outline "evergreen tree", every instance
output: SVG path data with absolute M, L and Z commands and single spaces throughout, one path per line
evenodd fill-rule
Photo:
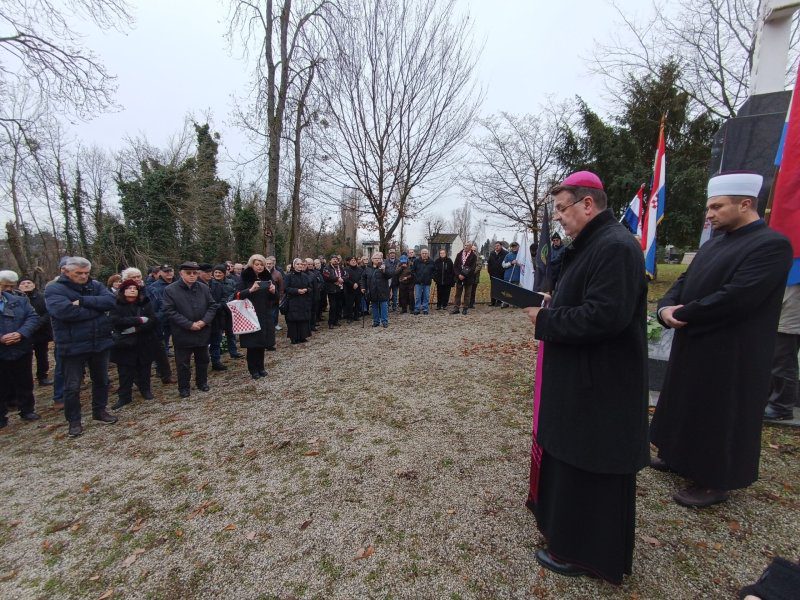
M 241 190 L 237 188 L 234 196 L 233 207 L 232 229 L 234 249 L 234 256 L 237 260 L 245 261 L 262 246 L 259 237 L 261 230 L 255 198 L 243 204 L 241 196 Z
M 211 134 L 208 123 L 202 125 L 194 124 L 197 137 L 197 150 L 193 165 L 193 191 L 197 231 L 197 250 L 203 261 L 215 263 L 227 259 L 230 248 L 230 234 L 225 214 L 224 203 L 230 188 L 229 184 L 217 177 L 217 159 L 219 134 Z

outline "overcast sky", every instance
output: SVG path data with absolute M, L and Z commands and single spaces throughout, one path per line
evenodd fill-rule
M 202 118 L 210 112 L 214 129 L 221 133 L 224 153 L 231 156 L 248 155 L 247 142 L 231 122 L 232 98 L 246 94 L 249 75 L 246 64 L 230 52 L 225 37 L 228 3 L 215 0 L 141 0 L 133 2 L 134 28 L 124 33 L 112 32 L 88 35 L 86 42 L 118 79 L 117 101 L 122 109 L 74 127 L 77 139 L 84 145 L 96 144 L 114 152 L 122 147 L 125 137 L 144 135 L 156 146 L 166 146 L 169 136 L 180 129 L 188 112 Z M 586 0 L 461 0 L 473 16 L 476 41 L 483 46 L 477 74 L 486 94 L 481 113 L 486 115 L 500 111 L 516 113 L 534 112 L 547 99 L 562 100 L 579 95 L 601 112 L 609 106 L 601 80 L 589 73 L 586 58 L 591 55 L 595 41 L 610 35 L 618 17 L 611 3 Z M 456 191 L 430 210 L 445 216 L 464 201 Z M 649 13 L 648 4 L 638 0 L 619 0 L 615 3 L 629 15 Z M 408 227 L 411 244 L 422 241 L 422 220 Z M 491 227 L 482 237 L 507 236 L 510 232 Z M 231 174 L 234 164 L 221 164 L 223 177 Z

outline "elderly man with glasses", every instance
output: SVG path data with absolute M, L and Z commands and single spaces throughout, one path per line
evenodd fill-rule
M 214 319 L 218 306 L 212 296 L 208 286 L 198 281 L 200 266 L 195 262 L 183 262 L 179 267 L 180 278 L 165 289 L 163 310 L 171 325 L 178 378 L 179 396 L 186 399 L 190 396 L 191 362 L 193 356 L 195 363 L 195 380 L 197 389 L 203 392 L 209 391 L 208 380 L 210 327 Z
M 646 332 L 647 289 L 642 248 L 608 208 L 602 182 L 595 174 L 584 171 L 572 174 L 552 190 L 556 219 L 574 242 L 564 256 L 559 285 L 548 306 L 524 309 L 535 328 L 535 337 L 540 343 L 530 488 L 528 504 L 548 545 L 536 552 L 536 560 L 546 568 L 562 575 L 594 575 L 619 585 L 624 574 L 631 574 L 634 544 L 636 472 L 649 463 L 647 431 L 648 401 Z

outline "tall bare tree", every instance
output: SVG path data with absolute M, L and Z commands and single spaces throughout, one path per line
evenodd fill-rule
M 473 227 L 473 222 L 472 209 L 469 202 L 465 201 L 462 207 L 454 209 L 451 214 L 451 218 L 448 224 L 453 233 L 457 233 L 465 244 L 474 239 L 477 232 Z
M 433 214 L 427 217 L 424 222 L 424 226 L 426 234 L 426 241 L 428 241 L 432 238 L 440 234 L 445 229 L 445 220 L 441 215 Z
M 376 231 L 383 251 L 404 219 L 413 219 L 423 212 L 449 184 L 453 166 L 459 159 L 459 146 L 467 135 L 481 99 L 473 78 L 476 55 L 472 45 L 468 15 L 457 15 L 454 0 L 351 0 L 335 23 L 337 45 L 330 66 L 320 77 L 320 87 L 332 124 L 331 133 L 326 140 L 330 179 L 338 188 L 349 187 L 357 189 L 366 200 L 366 210 L 361 225 Z
M 291 0 L 232 0 L 229 24 L 229 40 L 240 39 L 246 51 L 255 57 L 255 63 L 249 109 L 239 112 L 238 119 L 247 132 L 265 145 L 265 151 L 259 154 L 267 161 L 267 189 L 263 222 L 265 251 L 269 254 L 274 254 L 281 165 L 281 148 L 288 97 L 294 80 L 300 70 L 296 63 L 301 50 L 304 29 L 317 26 L 317 21 L 324 21 L 332 4 L 330 0 L 295 1 Z
M 617 7 L 620 21 L 606 41 L 597 43 L 591 61 L 593 70 L 618 86 L 624 85 L 630 77 L 657 76 L 660 66 L 671 61 L 677 62 L 681 75 L 678 86 L 693 99 L 696 108 L 722 118 L 733 117 L 747 97 L 755 49 L 759 10 L 762 0 L 679 0 L 671 4 L 653 2 L 652 16 L 648 20 L 638 21 L 628 16 L 621 8 Z M 793 49 L 787 74 L 795 75 L 798 55 L 798 19 L 796 15 L 792 32 Z
M 568 105 L 549 105 L 542 108 L 537 115 L 514 115 L 505 112 L 479 120 L 482 133 L 470 141 L 472 154 L 467 167 L 462 175 L 461 186 L 475 208 L 484 213 L 524 227 L 533 232 L 537 240 L 543 203 L 547 201 L 549 189 L 564 175 L 558 152 L 564 125 L 569 121 L 571 111 Z

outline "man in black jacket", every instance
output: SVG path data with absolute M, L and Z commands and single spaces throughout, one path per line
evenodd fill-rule
M 194 356 L 196 370 L 195 379 L 197 388 L 201 391 L 209 391 L 208 381 L 208 366 L 210 361 L 208 348 L 211 328 L 218 306 L 212 297 L 208 286 L 198 282 L 199 265 L 195 262 L 185 262 L 180 265 L 180 278 L 165 289 L 163 309 L 165 315 L 171 323 L 180 398 L 190 397 L 191 360 Z
M 507 251 L 500 242 L 495 242 L 494 247 L 488 258 L 487 267 L 490 277 L 501 279 L 503 279 L 504 273 L 503 262 L 504 262 Z M 490 306 L 496 306 L 502 303 L 491 297 Z
M 372 255 L 372 265 L 366 267 L 362 276 L 361 285 L 362 292 L 367 296 L 372 308 L 373 327 L 381 326 L 388 328 L 388 306 L 390 295 L 389 283 L 394 276 L 394 271 L 383 262 L 383 253 L 377 252 Z
M 648 463 L 647 417 L 648 413 L 646 323 L 647 289 L 642 251 L 635 239 L 607 207 L 607 199 L 600 179 L 586 170 L 571 175 L 553 189 L 555 217 L 574 241 L 565 255 L 558 289 L 548 307 L 524 309 L 535 326 L 535 337 L 543 342 L 539 344 L 541 379 L 537 384 L 529 505 L 548 546 L 537 551 L 536 560 L 546 568 L 563 575 L 593 574 L 618 585 L 631 570 L 634 544 L 636 472 Z
M 49 377 L 49 343 L 52 339 L 52 329 L 49 315 L 47 311 L 44 295 L 39 293 L 33 280 L 27 277 L 22 277 L 19 283 L 19 290 L 25 294 L 39 317 L 39 322 L 31 340 L 36 360 L 36 378 L 40 386 L 48 386 L 54 383 Z
M 361 318 L 361 300 L 362 296 L 360 288 L 361 277 L 363 273 L 363 269 L 358 266 L 357 258 L 350 256 L 345 270 L 347 274 L 344 290 L 344 299 L 343 316 L 351 323 Z
M 423 315 L 429 314 L 430 288 L 435 272 L 434 262 L 430 257 L 428 249 L 422 249 L 420 252 L 420 258 L 411 264 L 411 270 L 414 276 L 415 290 L 415 301 L 414 314 L 419 315 L 421 311 Z
M 331 255 L 330 264 L 323 267 L 322 272 L 322 276 L 325 282 L 325 289 L 328 299 L 328 323 L 329 329 L 339 325 L 344 298 L 344 290 L 347 274 L 340 264 L 340 257 L 337 255 Z
M 456 291 L 454 301 L 454 307 L 450 314 L 457 314 L 460 312 L 466 316 L 470 299 L 472 287 L 474 285 L 475 271 L 477 263 L 477 256 L 473 249 L 474 243 L 470 241 L 464 247 L 456 256 L 454 263 L 454 270 L 456 287 Z M 460 308 L 463 294 L 463 310 Z

